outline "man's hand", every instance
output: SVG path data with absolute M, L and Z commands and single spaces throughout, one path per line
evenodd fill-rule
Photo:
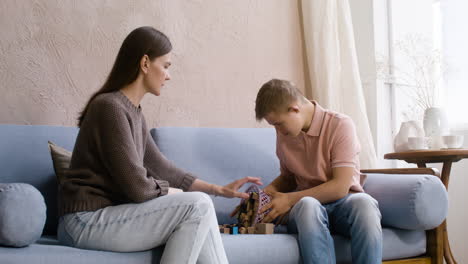
M 283 216 L 293 207 L 294 203 L 289 194 L 288 193 L 274 192 L 268 192 L 268 190 L 264 191 L 272 197 L 272 201 L 267 205 L 261 209 L 262 210 L 258 213 L 262 213 L 270 209 L 272 210 L 265 216 L 265 217 L 262 222 L 263 223 L 269 223 L 271 222 L 279 216 Z
M 178 193 L 183 192 L 183 190 L 181 189 L 169 187 L 167 195 Z

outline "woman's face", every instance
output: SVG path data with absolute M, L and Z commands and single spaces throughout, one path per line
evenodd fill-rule
M 147 92 L 151 93 L 159 97 L 162 88 L 167 80 L 170 80 L 169 68 L 171 64 L 171 56 L 169 52 L 168 54 L 158 57 L 149 62 L 147 74 L 145 76 L 144 81 Z

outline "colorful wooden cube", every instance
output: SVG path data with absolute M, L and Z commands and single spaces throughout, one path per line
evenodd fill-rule
M 231 226 L 231 230 L 230 234 L 237 235 L 238 233 L 238 227 L 237 226 L 233 226 L 232 228 Z
M 255 226 L 255 234 L 273 234 L 274 232 L 274 224 L 268 223 L 257 223 Z

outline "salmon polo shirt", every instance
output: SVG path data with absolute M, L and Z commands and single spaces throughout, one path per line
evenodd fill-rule
M 357 192 L 363 192 L 363 185 L 366 175 L 360 173 L 359 155 L 361 147 L 357 137 L 354 124 L 351 118 L 345 115 L 322 108 L 315 100 L 311 102 L 316 106 L 310 128 L 307 132 L 302 132 L 296 137 L 286 136 L 277 131 L 277 148 L 276 152 L 280 162 L 281 173 L 286 177 L 293 177 L 297 185 L 296 191 L 300 191 L 314 187 L 326 182 L 332 179 L 332 169 L 338 167 L 353 167 L 353 183 L 349 190 Z

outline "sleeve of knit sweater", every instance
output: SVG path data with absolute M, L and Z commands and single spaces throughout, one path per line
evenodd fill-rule
M 138 203 L 146 201 L 168 193 L 169 183 L 164 180 L 158 180 L 148 175 L 141 158 L 140 158 L 133 140 L 132 131 L 124 109 L 118 106 L 108 102 L 103 102 L 98 108 L 96 127 L 98 151 L 101 152 L 101 156 L 105 166 L 112 177 L 120 187 L 129 200 Z
M 149 132 L 148 133 L 144 161 L 145 167 L 147 168 L 149 175 L 153 176 L 154 178 L 159 179 L 167 180 L 170 184 L 171 187 L 179 188 L 187 191 L 192 184 L 196 177 L 189 173 L 177 167 L 162 154 L 157 146 L 154 141 Z

